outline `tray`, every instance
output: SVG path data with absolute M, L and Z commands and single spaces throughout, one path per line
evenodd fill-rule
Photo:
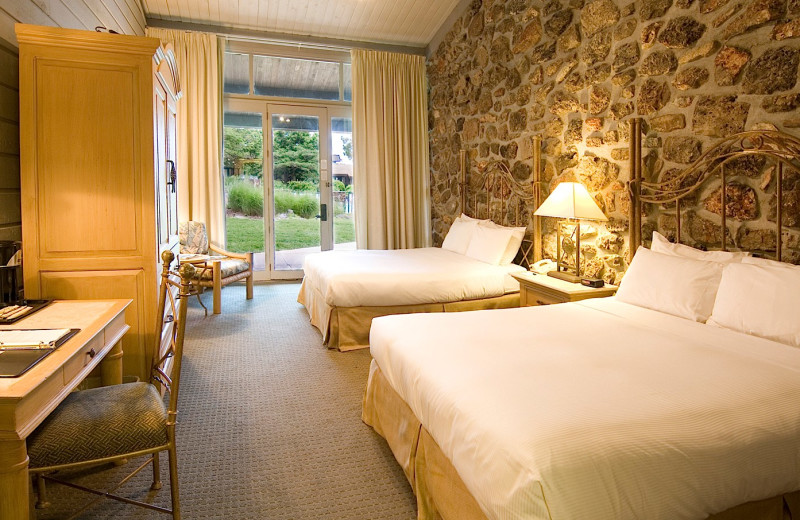
M 26 306 L 32 307 L 31 309 L 23 314 L 9 319 L 5 318 L 0 318 L 0 325 L 7 324 L 11 324 L 31 315 L 50 304 L 54 300 L 47 299 L 45 300 L 22 300 L 15 303 L 0 303 L 0 310 L 13 305 Z
M 46 348 L 42 349 L 29 349 L 7 350 L 0 352 L 0 378 L 11 378 L 18 377 L 25 373 L 55 350 L 55 348 Z

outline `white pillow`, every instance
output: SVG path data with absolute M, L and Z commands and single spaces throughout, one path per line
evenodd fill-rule
M 659 253 L 707 261 L 712 261 L 722 263 L 741 262 L 743 258 L 751 256 L 749 252 L 709 251 L 704 251 L 685 245 L 672 243 L 665 237 L 656 231 L 654 231 L 651 246 L 651 250 Z
M 743 264 L 729 264 L 725 266 L 711 317 L 707 323 L 793 346 L 800 347 L 800 319 L 798 319 L 798 304 L 800 304 L 800 269 L 741 263 Z
M 507 265 L 512 263 L 515 258 L 520 247 L 526 231 L 527 227 L 511 227 L 501 226 L 489 220 L 479 222 L 479 226 L 484 226 L 492 228 L 507 229 L 512 231 L 511 237 L 504 253 L 498 265 Z
M 508 228 L 499 227 L 495 228 L 481 225 L 477 225 L 466 252 L 466 256 L 494 265 L 498 265 L 504 254 L 514 231 Z
M 468 248 L 475 230 L 478 226 L 478 221 L 467 221 L 456 219 L 451 226 L 443 242 L 442 249 L 446 249 L 461 254 L 466 254 Z
M 458 217 L 457 216 L 456 220 L 468 221 L 483 222 L 491 222 L 491 220 L 489 219 L 479 219 L 471 217 L 463 213 Z
M 747 257 L 742 260 L 742 263 L 749 264 L 781 268 L 796 269 L 800 270 L 800 266 L 784 262 L 771 259 L 762 258 L 754 257 Z
M 720 281 L 723 264 L 658 253 L 640 246 L 627 270 L 616 295 L 618 300 L 635 305 L 704 323 L 712 313 L 717 290 Z

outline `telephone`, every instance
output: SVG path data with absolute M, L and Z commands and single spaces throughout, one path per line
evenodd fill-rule
M 530 267 L 530 271 L 540 274 L 547 274 L 548 272 L 556 270 L 557 267 L 555 262 L 549 259 L 544 259 L 534 263 Z

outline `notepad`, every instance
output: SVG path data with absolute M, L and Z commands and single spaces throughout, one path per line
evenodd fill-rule
M 55 348 L 68 339 L 77 331 L 74 329 L 22 329 L 0 330 L 0 349 L 21 348 Z

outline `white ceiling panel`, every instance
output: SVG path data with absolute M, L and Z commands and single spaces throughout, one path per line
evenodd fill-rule
M 148 18 L 266 32 L 420 47 L 427 45 L 456 6 L 461 0 L 215 0 L 141 0 Z

